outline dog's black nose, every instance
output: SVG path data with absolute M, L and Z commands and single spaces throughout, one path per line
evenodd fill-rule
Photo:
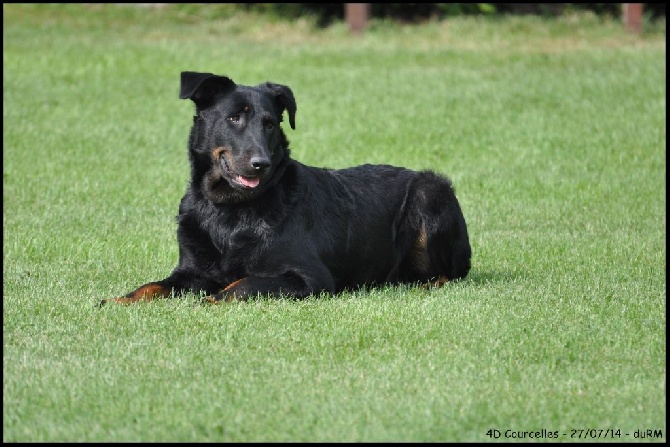
M 252 157 L 250 161 L 251 165 L 255 170 L 259 171 L 263 171 L 268 168 L 271 164 L 270 158 L 257 156 L 256 157 Z

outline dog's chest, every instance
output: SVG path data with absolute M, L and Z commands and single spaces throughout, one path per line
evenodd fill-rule
M 207 229 L 213 244 L 220 254 L 222 262 L 225 264 L 227 260 L 231 260 L 236 263 L 249 263 L 258 258 L 263 250 L 267 245 L 267 241 L 271 239 L 273 231 L 271 226 L 262 218 L 250 219 L 245 217 L 233 216 L 226 216 L 210 224 Z

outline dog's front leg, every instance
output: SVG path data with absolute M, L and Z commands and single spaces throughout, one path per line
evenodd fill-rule
M 202 302 L 215 304 L 223 302 L 229 302 L 237 300 L 242 301 L 259 296 L 268 295 L 272 295 L 277 297 L 280 295 L 297 298 L 302 298 L 319 291 L 331 289 L 331 287 L 314 287 L 309 285 L 303 278 L 291 276 L 280 276 L 268 277 L 250 276 L 238 280 L 230 284 L 220 292 L 204 298 Z
M 191 272 L 177 269 L 168 277 L 159 281 L 150 282 L 141 286 L 129 293 L 121 297 L 102 300 L 99 304 L 101 306 L 107 303 L 114 303 L 126 305 L 142 301 L 150 301 L 156 298 L 165 298 L 182 295 L 185 291 L 204 291 L 209 294 L 220 289 L 221 285 L 215 281 L 193 275 Z

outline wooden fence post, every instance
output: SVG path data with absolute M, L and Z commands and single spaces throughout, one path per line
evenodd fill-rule
M 351 32 L 357 34 L 361 33 L 367 24 L 369 11 L 369 3 L 345 3 L 345 17 Z
M 642 20 L 643 4 L 639 3 L 622 3 L 622 15 L 625 28 L 630 31 L 637 33 L 640 33 L 642 29 Z

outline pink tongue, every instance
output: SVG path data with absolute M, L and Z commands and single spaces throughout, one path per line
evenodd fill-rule
M 251 178 L 242 176 L 238 176 L 237 179 L 241 184 L 247 187 L 251 188 L 255 188 L 260 183 L 260 179 L 258 178 Z

